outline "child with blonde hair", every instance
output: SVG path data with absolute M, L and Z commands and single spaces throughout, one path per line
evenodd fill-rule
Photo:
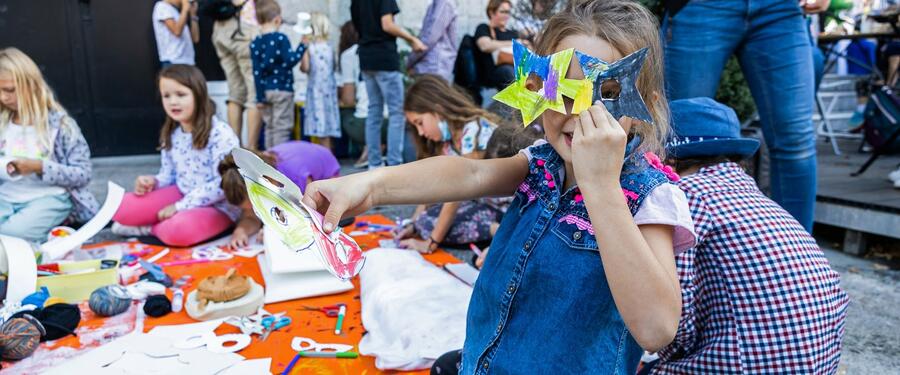
M 0 164 L 9 178 L 0 178 L 0 234 L 14 236 L 37 242 L 45 241 L 49 230 L 69 218 L 73 221 L 86 222 L 97 212 L 97 202 L 88 190 L 91 177 L 90 149 L 76 122 L 57 101 L 52 91 L 45 81 L 38 67 L 26 54 L 15 48 L 0 49 Z
M 320 138 L 323 146 L 332 149 L 332 138 L 341 138 L 340 116 L 334 72 L 335 60 L 335 53 L 328 41 L 330 22 L 324 14 L 316 12 L 311 14 L 311 23 L 312 31 L 310 44 L 307 52 L 303 57 L 300 67 L 302 72 L 309 74 L 304 112 L 303 128 L 305 136 Z
M 684 193 L 672 183 L 678 176 L 659 161 L 669 122 L 663 82 L 662 56 L 657 20 L 646 8 L 635 2 L 620 0 L 598 1 L 572 0 L 565 10 L 549 19 L 538 41 L 536 53 L 545 56 L 572 48 L 611 63 L 645 47 L 648 55 L 635 84 L 652 116 L 653 125 L 626 117 L 614 118 L 600 101 L 580 113 L 572 113 L 573 100 L 565 98 L 565 114 L 548 110 L 541 116 L 546 138 L 513 157 L 484 160 L 439 156 L 400 166 L 311 183 L 302 199 L 311 207 L 325 213 L 325 230 L 332 230 L 342 216 L 360 213 L 376 205 L 451 202 L 490 196 L 516 195 L 495 236 L 469 303 L 464 347 L 457 357 L 461 373 L 552 373 L 634 374 L 643 350 L 658 351 L 674 339 L 682 308 L 679 282 L 675 267 L 675 255 L 695 244 L 691 218 Z M 579 80 L 586 76 L 575 60 L 565 78 Z

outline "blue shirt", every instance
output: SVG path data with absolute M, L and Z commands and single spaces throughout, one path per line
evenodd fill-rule
M 296 50 L 292 50 L 289 39 L 285 34 L 278 32 L 272 32 L 259 35 L 250 43 L 251 57 L 256 91 L 257 103 L 265 103 L 265 90 L 272 90 L 293 92 L 293 68 L 301 59 L 306 49 L 304 44 L 299 44 Z
M 562 191 L 564 162 L 549 143 L 529 148 L 532 156 L 529 173 L 504 217 L 474 288 L 468 312 L 461 374 L 507 373 L 512 374 L 546 374 L 579 373 L 633 375 L 643 352 L 626 327 L 615 305 L 605 274 L 593 228 L 578 187 Z M 665 174 L 649 166 L 643 155 L 633 152 L 627 157 L 620 181 L 632 215 L 636 214 L 643 200 L 654 188 L 669 182 Z

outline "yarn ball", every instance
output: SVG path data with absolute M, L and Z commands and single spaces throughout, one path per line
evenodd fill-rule
M 131 298 L 124 287 L 117 285 L 108 285 L 99 288 L 92 292 L 89 298 L 89 307 L 96 315 L 107 317 L 117 315 L 126 311 L 131 306 Z
M 70 335 L 75 335 L 75 330 L 78 326 L 81 320 L 81 312 L 77 305 L 62 303 L 49 305 L 36 312 L 36 316 L 45 328 L 46 334 L 42 336 L 41 341 L 52 341 Z
M 144 305 L 143 309 L 146 315 L 153 317 L 160 317 L 166 315 L 172 311 L 171 304 L 170 300 L 164 295 L 155 295 L 148 297 Z
M 0 345 L 3 349 L 2 354 L 3 359 L 15 360 L 19 360 L 30 356 L 39 346 L 41 335 L 37 327 L 26 319 L 22 318 L 14 318 L 7 321 L 0 329 Z

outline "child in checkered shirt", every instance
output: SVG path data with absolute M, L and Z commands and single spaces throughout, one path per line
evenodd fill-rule
M 697 236 L 697 246 L 676 256 L 683 301 L 682 318 L 674 341 L 659 352 L 660 360 L 643 368 L 642 373 L 664 374 L 677 373 L 797 373 L 834 374 L 838 368 L 848 296 L 839 286 L 839 274 L 831 269 L 826 258 L 811 235 L 785 210 L 763 194 L 737 162 L 755 153 L 759 145 L 758 140 L 740 138 L 740 126 L 733 110 L 707 97 L 672 101 L 671 106 L 674 136 L 667 146 L 670 162 L 682 178 L 677 183 L 687 196 Z

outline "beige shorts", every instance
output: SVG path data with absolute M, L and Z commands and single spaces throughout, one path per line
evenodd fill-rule
M 248 108 L 254 108 L 256 100 L 252 64 L 250 56 L 250 42 L 260 33 L 257 26 L 244 23 L 240 25 L 241 33 L 237 33 L 239 21 L 233 18 L 215 22 L 212 37 L 213 44 L 220 61 L 221 66 L 226 76 L 229 92 L 229 102 L 241 104 Z
M 267 103 L 261 110 L 261 114 L 265 125 L 265 145 L 266 149 L 273 147 L 290 140 L 291 133 L 294 127 L 294 114 L 295 104 L 293 100 L 293 92 L 269 90 L 266 90 L 265 95 Z

